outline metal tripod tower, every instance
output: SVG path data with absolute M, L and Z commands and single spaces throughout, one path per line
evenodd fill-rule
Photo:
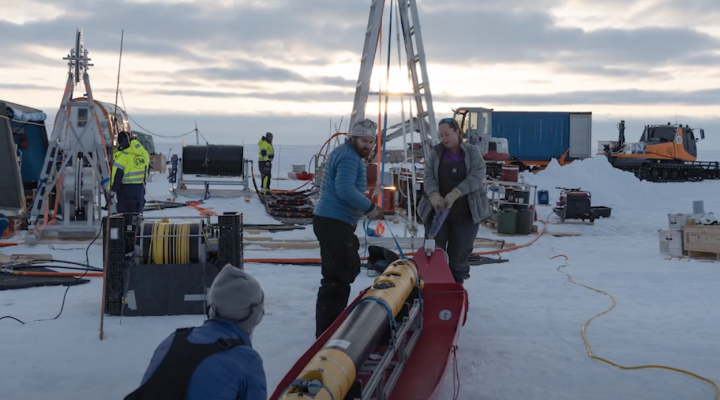
M 431 146 L 439 142 L 430 86 L 416 0 L 397 0 L 400 20 L 405 46 L 405 51 L 409 77 L 412 82 L 413 92 L 399 95 L 414 97 L 416 115 L 410 114 L 410 126 L 414 125 L 413 118 L 417 118 L 417 127 L 419 131 L 424 155 L 427 160 Z M 369 94 L 379 94 L 370 92 L 370 84 L 382 23 L 385 0 L 372 0 L 361 60 L 361 64 L 350 122 L 350 129 L 356 122 L 365 119 L 365 108 Z
M 30 214 L 28 231 L 36 240 L 50 231 L 59 236 L 82 237 L 95 237 L 101 228 L 101 206 L 104 195 L 109 189 L 104 187 L 110 178 L 110 170 L 108 153 L 112 145 L 111 138 L 106 136 L 98 116 L 87 69 L 94 64 L 89 63 L 88 53 L 84 46 L 82 30 L 76 30 L 75 46 L 63 60 L 68 60 L 69 71 L 67 83 L 55 121 L 34 201 Z M 87 101 L 73 101 L 74 85 L 81 83 L 81 78 L 84 85 Z M 73 124 L 70 117 L 74 107 L 76 111 L 77 120 Z M 82 108 L 86 109 L 86 118 L 82 119 L 80 112 Z M 75 126 L 82 128 L 78 134 Z M 25 240 L 33 238 L 29 235 Z

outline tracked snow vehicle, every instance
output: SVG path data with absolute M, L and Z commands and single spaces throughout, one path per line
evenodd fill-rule
M 697 142 L 705 138 L 704 129 L 699 129 L 700 139 L 695 137 L 695 130 L 687 125 L 678 124 L 656 125 L 646 125 L 639 142 L 635 143 L 625 143 L 625 121 L 621 121 L 618 125 L 619 136 L 618 141 L 600 142 L 599 151 L 606 156 L 611 164 L 616 168 L 632 172 L 640 179 L 655 182 L 672 182 L 701 181 L 707 179 L 720 179 L 720 164 L 716 161 L 697 161 Z

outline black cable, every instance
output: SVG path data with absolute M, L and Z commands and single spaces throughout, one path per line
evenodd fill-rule
M 42 267 L 47 268 L 59 269 L 72 270 L 84 270 L 96 272 L 101 272 L 104 270 L 96 267 L 88 267 L 84 268 L 80 267 L 65 266 L 53 265 L 42 265 Z M 38 266 L 30 263 L 25 263 L 21 264 L 14 265 L 7 267 L 13 270 L 22 270 L 38 268 Z
M 85 272 L 81 276 L 77 277 L 75 282 L 72 284 L 68 284 L 63 296 L 60 309 L 58 313 L 55 317 L 46 319 L 41 319 L 30 321 L 28 322 L 37 322 L 54 320 L 60 317 L 63 312 L 67 294 L 71 286 L 72 286 L 84 278 L 90 270 L 92 268 L 89 263 L 89 250 L 93 244 L 99 237 L 103 231 L 101 227 L 96 237 L 90 242 L 85 251 L 86 259 L 86 265 L 74 262 L 67 262 L 59 261 L 64 263 L 75 264 L 85 267 Z M 0 317 L 0 320 L 6 319 L 12 319 L 24 325 L 27 323 L 13 316 L 8 315 L 6 316 Z M 48 260 L 57 262 L 59 260 Z
M 127 117 L 141 129 L 146 133 L 155 136 L 166 138 L 178 138 L 186 136 L 196 131 L 195 129 L 183 134 L 179 135 L 162 135 L 154 133 L 149 131 L 143 127 L 138 123 L 127 113 L 127 109 L 124 102 L 124 98 L 121 89 L 119 92 L 123 106 L 124 111 L 125 110 Z
M 57 263 L 77 265 L 85 268 L 82 269 L 93 269 L 98 271 L 102 271 L 102 269 L 95 267 L 89 265 L 89 262 L 85 264 L 77 262 L 60 260 L 52 259 L 34 259 L 27 263 L 46 263 L 44 262 Z M 98 238 L 96 237 L 90 245 Z M 86 248 L 86 252 L 87 254 L 87 250 Z

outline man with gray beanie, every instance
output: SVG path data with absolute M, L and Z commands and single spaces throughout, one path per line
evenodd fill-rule
M 314 210 L 313 229 L 320 244 L 322 277 L 316 304 L 316 339 L 331 325 L 347 306 L 352 284 L 360 271 L 361 261 L 358 252 L 360 246 L 358 237 L 354 234 L 358 220 L 365 215 L 372 220 L 378 220 L 384 217 L 382 209 L 373 204 L 365 195 L 367 184 L 367 170 L 363 160 L 371 154 L 377 132 L 377 124 L 367 118 L 354 124 L 345 143 L 331 152 L 325 164 L 320 198 Z
M 264 317 L 264 293 L 257 280 L 242 270 L 227 263 L 216 277 L 208 293 L 208 320 L 200 327 L 178 329 L 161 343 L 155 351 L 139 388 L 124 399 L 127 400 L 192 400 L 196 399 L 241 400 L 267 400 L 266 378 L 261 357 L 251 346 L 251 333 Z

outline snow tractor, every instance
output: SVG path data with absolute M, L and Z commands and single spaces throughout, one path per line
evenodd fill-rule
M 655 182 L 672 182 L 701 181 L 707 179 L 720 179 L 720 167 L 718 161 L 697 161 L 697 147 L 696 142 L 705 138 L 704 129 L 699 129 L 700 139 L 695 137 L 695 130 L 687 125 L 678 124 L 656 125 L 649 125 L 645 127 L 639 142 L 635 143 L 625 143 L 625 120 L 618 124 L 619 137 L 618 141 L 600 142 L 599 151 L 606 156 L 613 167 L 626 171 L 633 172 L 639 179 Z
M 496 138 L 491 136 L 492 109 L 477 107 L 473 108 L 463 107 L 454 110 L 454 117 L 457 122 L 460 129 L 465 135 L 469 144 L 479 146 L 483 157 L 486 163 L 487 170 L 486 174 L 494 178 L 499 179 L 502 172 L 502 168 L 510 159 L 508 139 L 502 138 Z

